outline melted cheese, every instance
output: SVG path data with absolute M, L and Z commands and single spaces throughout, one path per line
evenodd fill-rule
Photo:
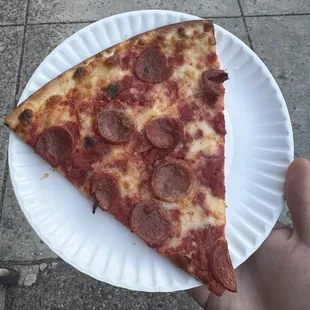
M 122 197 L 126 197 L 129 193 L 134 194 L 138 192 L 138 190 L 140 183 L 140 174 L 138 169 L 133 165 L 129 163 L 127 173 L 125 173 L 119 174 L 119 182 L 121 189 L 121 195 Z
M 184 237 L 186 236 L 189 230 L 194 229 L 198 229 L 206 227 L 207 224 L 208 226 L 208 221 L 209 219 L 205 217 L 204 210 L 199 206 L 192 206 L 192 208 L 191 208 L 193 211 L 188 210 L 188 212 L 183 213 L 181 217 L 181 236 Z
M 212 212 L 212 213 L 217 220 L 218 223 L 221 224 L 225 224 L 225 214 L 226 206 L 225 202 L 221 199 L 212 195 L 210 190 L 208 188 L 206 191 L 206 203 L 208 207 Z
M 187 159 L 195 159 L 196 155 L 200 152 L 202 151 L 206 154 L 209 155 L 213 155 L 217 154 L 218 150 L 218 143 L 217 139 L 209 138 L 210 137 L 205 137 L 203 138 L 198 140 L 194 140 L 191 145 L 189 150 L 186 156 Z
M 179 209 L 179 207 L 178 203 L 164 202 L 163 201 L 162 206 L 167 210 L 174 210 Z
M 184 65 L 174 67 L 173 74 L 169 79 L 177 84 L 179 95 L 179 99 L 171 99 L 163 87 L 164 83 L 154 84 L 151 92 L 155 102 L 150 102 L 148 107 L 129 105 L 125 107 L 126 111 L 135 118 L 138 133 L 142 132 L 147 122 L 153 117 L 158 116 L 179 117 L 179 107 L 184 104 L 200 104 L 198 99 L 194 99 L 196 94 L 201 93 L 201 73 L 206 70 L 218 69 L 219 65 L 217 61 L 210 63 L 204 60 L 208 53 L 215 53 L 215 46 L 212 32 L 204 33 L 202 24 L 197 23 L 197 27 L 193 24 L 183 24 L 186 29 L 186 43 L 191 44 L 191 48 L 181 51 L 185 60 Z M 144 48 L 131 41 L 110 48 L 77 66 L 84 66 L 89 71 L 84 80 L 75 80 L 73 77 L 76 67 L 65 73 L 59 78 L 52 82 L 42 92 L 30 97 L 26 105 L 31 103 L 36 111 L 46 99 L 53 95 L 59 95 L 64 99 L 71 88 L 79 89 L 81 100 L 86 97 L 90 105 L 95 100 L 99 89 L 118 82 L 126 75 L 132 76 L 132 70 L 123 70 L 119 64 L 105 66 L 106 58 L 116 54 L 121 58 L 125 55 L 132 52 L 141 52 Z M 185 237 L 190 230 L 204 228 L 209 225 L 216 225 L 220 223 L 225 223 L 225 202 L 217 197 L 213 197 L 209 189 L 196 181 L 194 176 L 191 191 L 183 200 L 177 203 L 161 202 L 166 211 L 176 209 L 180 210 L 180 237 L 174 236 L 168 241 L 168 246 L 175 247 L 180 244 L 180 238 Z M 115 176 L 119 184 L 122 198 L 130 197 L 138 192 L 140 199 L 154 199 L 147 182 L 140 187 L 145 163 L 138 164 L 129 157 L 132 152 L 132 143 L 127 143 L 120 145 L 112 145 L 110 153 L 103 156 L 102 161 L 93 165 L 95 173 L 100 172 L 110 173 Z M 196 156 L 201 151 L 208 155 L 216 155 L 219 145 L 224 145 L 224 137 L 216 134 L 211 126 L 205 121 L 199 121 L 195 120 L 185 124 L 184 131 L 195 139 L 189 145 L 189 149 L 185 159 L 191 159 L 194 166 L 198 160 Z M 158 40 L 158 30 L 139 37 L 147 46 L 154 43 L 162 45 L 163 52 L 169 57 L 176 55 L 175 42 L 183 40 L 177 33 L 177 27 L 165 33 L 166 39 L 161 44 Z M 81 122 L 81 136 L 94 134 L 93 129 L 94 118 L 86 113 L 80 113 L 79 117 Z M 50 116 L 52 124 L 68 120 L 72 121 L 72 117 L 65 110 L 55 115 Z M 206 198 L 202 206 L 195 204 L 193 199 L 197 193 L 206 193 Z M 128 159 L 128 169 L 125 174 L 114 161 Z M 199 128 L 203 133 L 201 138 L 194 138 Z M 210 216 L 206 216 L 204 207 L 210 209 Z M 114 108 L 112 100 L 109 108 Z
M 185 127 L 185 131 L 189 133 L 192 137 L 194 137 L 198 129 L 202 130 L 203 136 L 203 137 L 208 136 L 212 137 L 216 136 L 216 134 L 213 128 L 206 122 L 201 121 L 197 122 L 192 122 L 188 123 Z
M 137 130 L 140 132 L 142 131 L 148 121 L 154 117 L 155 117 L 161 114 L 160 113 L 157 109 L 153 108 L 148 108 L 150 109 L 145 109 L 135 116 L 137 126 Z

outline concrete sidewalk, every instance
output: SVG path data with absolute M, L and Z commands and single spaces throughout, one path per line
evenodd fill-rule
M 295 137 L 295 157 L 310 157 L 310 0 L 225 0 L 165 0 L 87 0 L 0 0 L 0 95 L 0 119 L 12 110 L 27 82 L 38 65 L 59 43 L 73 33 L 92 22 L 117 13 L 141 9 L 168 9 L 185 12 L 213 19 L 220 25 L 237 36 L 252 48 L 268 66 L 281 88 L 287 103 L 292 120 Z M 21 275 L 19 286 L 0 290 L 0 310 L 11 310 L 106 309 L 170 309 L 199 309 L 196 303 L 184 293 L 161 294 L 141 293 L 118 288 L 97 281 L 79 272 L 59 259 L 39 238 L 28 224 L 19 208 L 12 189 L 8 174 L 7 152 L 8 132 L 1 123 L 0 128 L 0 183 L 1 187 L 0 206 L 0 268 L 10 267 L 19 271 Z M 290 222 L 290 216 L 285 211 L 281 218 L 286 223 Z

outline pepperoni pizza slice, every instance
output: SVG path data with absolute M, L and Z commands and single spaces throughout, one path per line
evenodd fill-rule
M 217 56 L 213 25 L 211 21 L 201 20 L 170 25 L 139 35 L 99 53 L 60 75 L 31 96 L 6 117 L 6 125 L 11 129 L 40 156 L 70 181 L 87 197 L 94 202 L 94 212 L 97 207 L 109 212 L 123 224 L 144 240 L 146 244 L 187 272 L 201 280 L 213 293 L 220 295 L 226 290 L 236 292 L 235 277 L 224 232 L 225 224 L 224 147 L 226 130 L 223 109 L 224 88 L 223 82 L 228 79 L 227 73 L 220 68 Z

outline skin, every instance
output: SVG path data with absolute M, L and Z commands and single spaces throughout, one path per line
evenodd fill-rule
M 277 224 L 270 235 L 258 250 L 243 264 L 236 271 L 236 275 L 238 290 L 236 294 L 225 292 L 220 298 L 211 293 L 203 286 L 189 290 L 188 292 L 204 309 L 211 310 L 293 310 L 304 310 L 309 309 L 310 305 L 310 161 L 307 159 L 297 159 L 290 166 L 287 172 L 284 191 L 287 202 L 293 221 L 293 229 L 282 224 Z

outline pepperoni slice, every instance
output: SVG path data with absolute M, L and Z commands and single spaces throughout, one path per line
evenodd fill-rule
M 210 70 L 212 71 L 207 71 L 203 72 L 202 77 L 203 80 L 207 79 L 208 80 L 219 83 L 222 83 L 228 79 L 228 73 L 223 70 Z
M 154 118 L 146 125 L 145 132 L 148 139 L 155 147 L 163 149 L 171 149 L 177 146 L 181 139 L 183 135 L 183 127 L 180 121 L 172 118 L 165 117 L 163 118 Z
M 92 164 L 98 160 L 100 159 L 100 154 L 99 154 L 96 152 L 94 152 L 86 150 L 81 150 L 77 152 L 72 156 L 72 163 L 75 168 L 86 168 L 90 169 Z
M 220 94 L 220 90 L 218 84 L 218 83 L 208 79 L 203 79 L 204 95 L 204 96 L 206 103 L 212 106 L 216 104 L 217 101 Z
M 51 166 L 55 167 L 63 163 L 66 159 L 72 155 L 74 146 L 74 141 L 70 131 L 67 128 L 59 126 L 54 126 L 49 128 L 42 132 L 37 141 L 34 148 L 36 153 L 49 163 Z
M 203 72 L 202 77 L 204 92 L 205 102 L 212 106 L 216 103 L 221 92 L 220 85 L 220 83 L 224 83 L 223 82 L 228 79 L 228 75 L 225 71 L 221 70 L 214 70 L 210 71 L 207 71 Z
M 226 198 L 225 197 L 225 193 L 224 178 L 225 180 L 224 171 L 224 156 L 217 156 L 213 157 L 209 157 L 204 160 L 202 165 L 198 167 L 196 171 L 197 179 L 204 185 L 210 188 L 213 195 L 222 199 Z
M 89 169 L 83 168 L 77 168 L 70 170 L 66 171 L 66 178 L 72 183 L 77 186 L 81 186 L 85 185 L 86 182 Z
M 141 202 L 135 206 L 132 212 L 130 222 L 132 232 L 134 232 L 144 240 L 150 247 L 154 248 L 158 247 L 164 243 L 171 235 L 172 230 L 171 225 L 165 217 L 162 207 L 160 205 L 153 202 Z
M 166 201 L 173 202 L 177 201 L 181 199 L 189 193 L 191 182 L 191 175 L 188 169 L 184 165 L 179 162 L 174 162 L 166 162 L 156 167 L 153 173 L 151 181 L 151 187 L 155 195 L 160 199 Z
M 211 270 L 205 270 L 195 269 L 195 275 L 206 285 L 207 289 L 217 296 L 221 296 L 225 291 L 225 288 L 216 280 L 212 274 Z
M 125 111 L 117 110 L 104 110 L 98 115 L 97 120 L 97 126 L 100 136 L 107 141 L 111 143 L 118 144 L 122 143 L 127 142 L 132 138 L 135 131 L 135 126 L 134 121 Z
M 219 134 L 224 135 L 226 134 L 225 123 L 224 113 L 220 112 L 216 114 L 213 120 L 213 127 L 215 131 Z
M 235 278 L 234 271 L 229 255 L 227 243 L 224 239 L 218 239 L 211 249 L 210 266 L 215 278 L 228 290 L 232 292 L 236 292 L 237 290 L 236 282 Z
M 92 194 L 99 204 L 100 207 L 104 210 L 108 210 L 112 208 L 117 204 L 119 197 L 119 188 L 117 183 L 115 179 L 110 175 L 105 173 L 101 173 L 96 175 L 95 175 L 92 180 L 91 185 Z
M 172 70 L 170 66 L 166 57 L 158 45 L 154 47 L 151 47 L 143 51 L 140 55 L 136 61 L 134 65 L 134 69 L 135 73 L 140 80 L 147 83 L 154 83 L 154 84 L 162 82 L 168 79 L 171 74 L 172 74 Z

